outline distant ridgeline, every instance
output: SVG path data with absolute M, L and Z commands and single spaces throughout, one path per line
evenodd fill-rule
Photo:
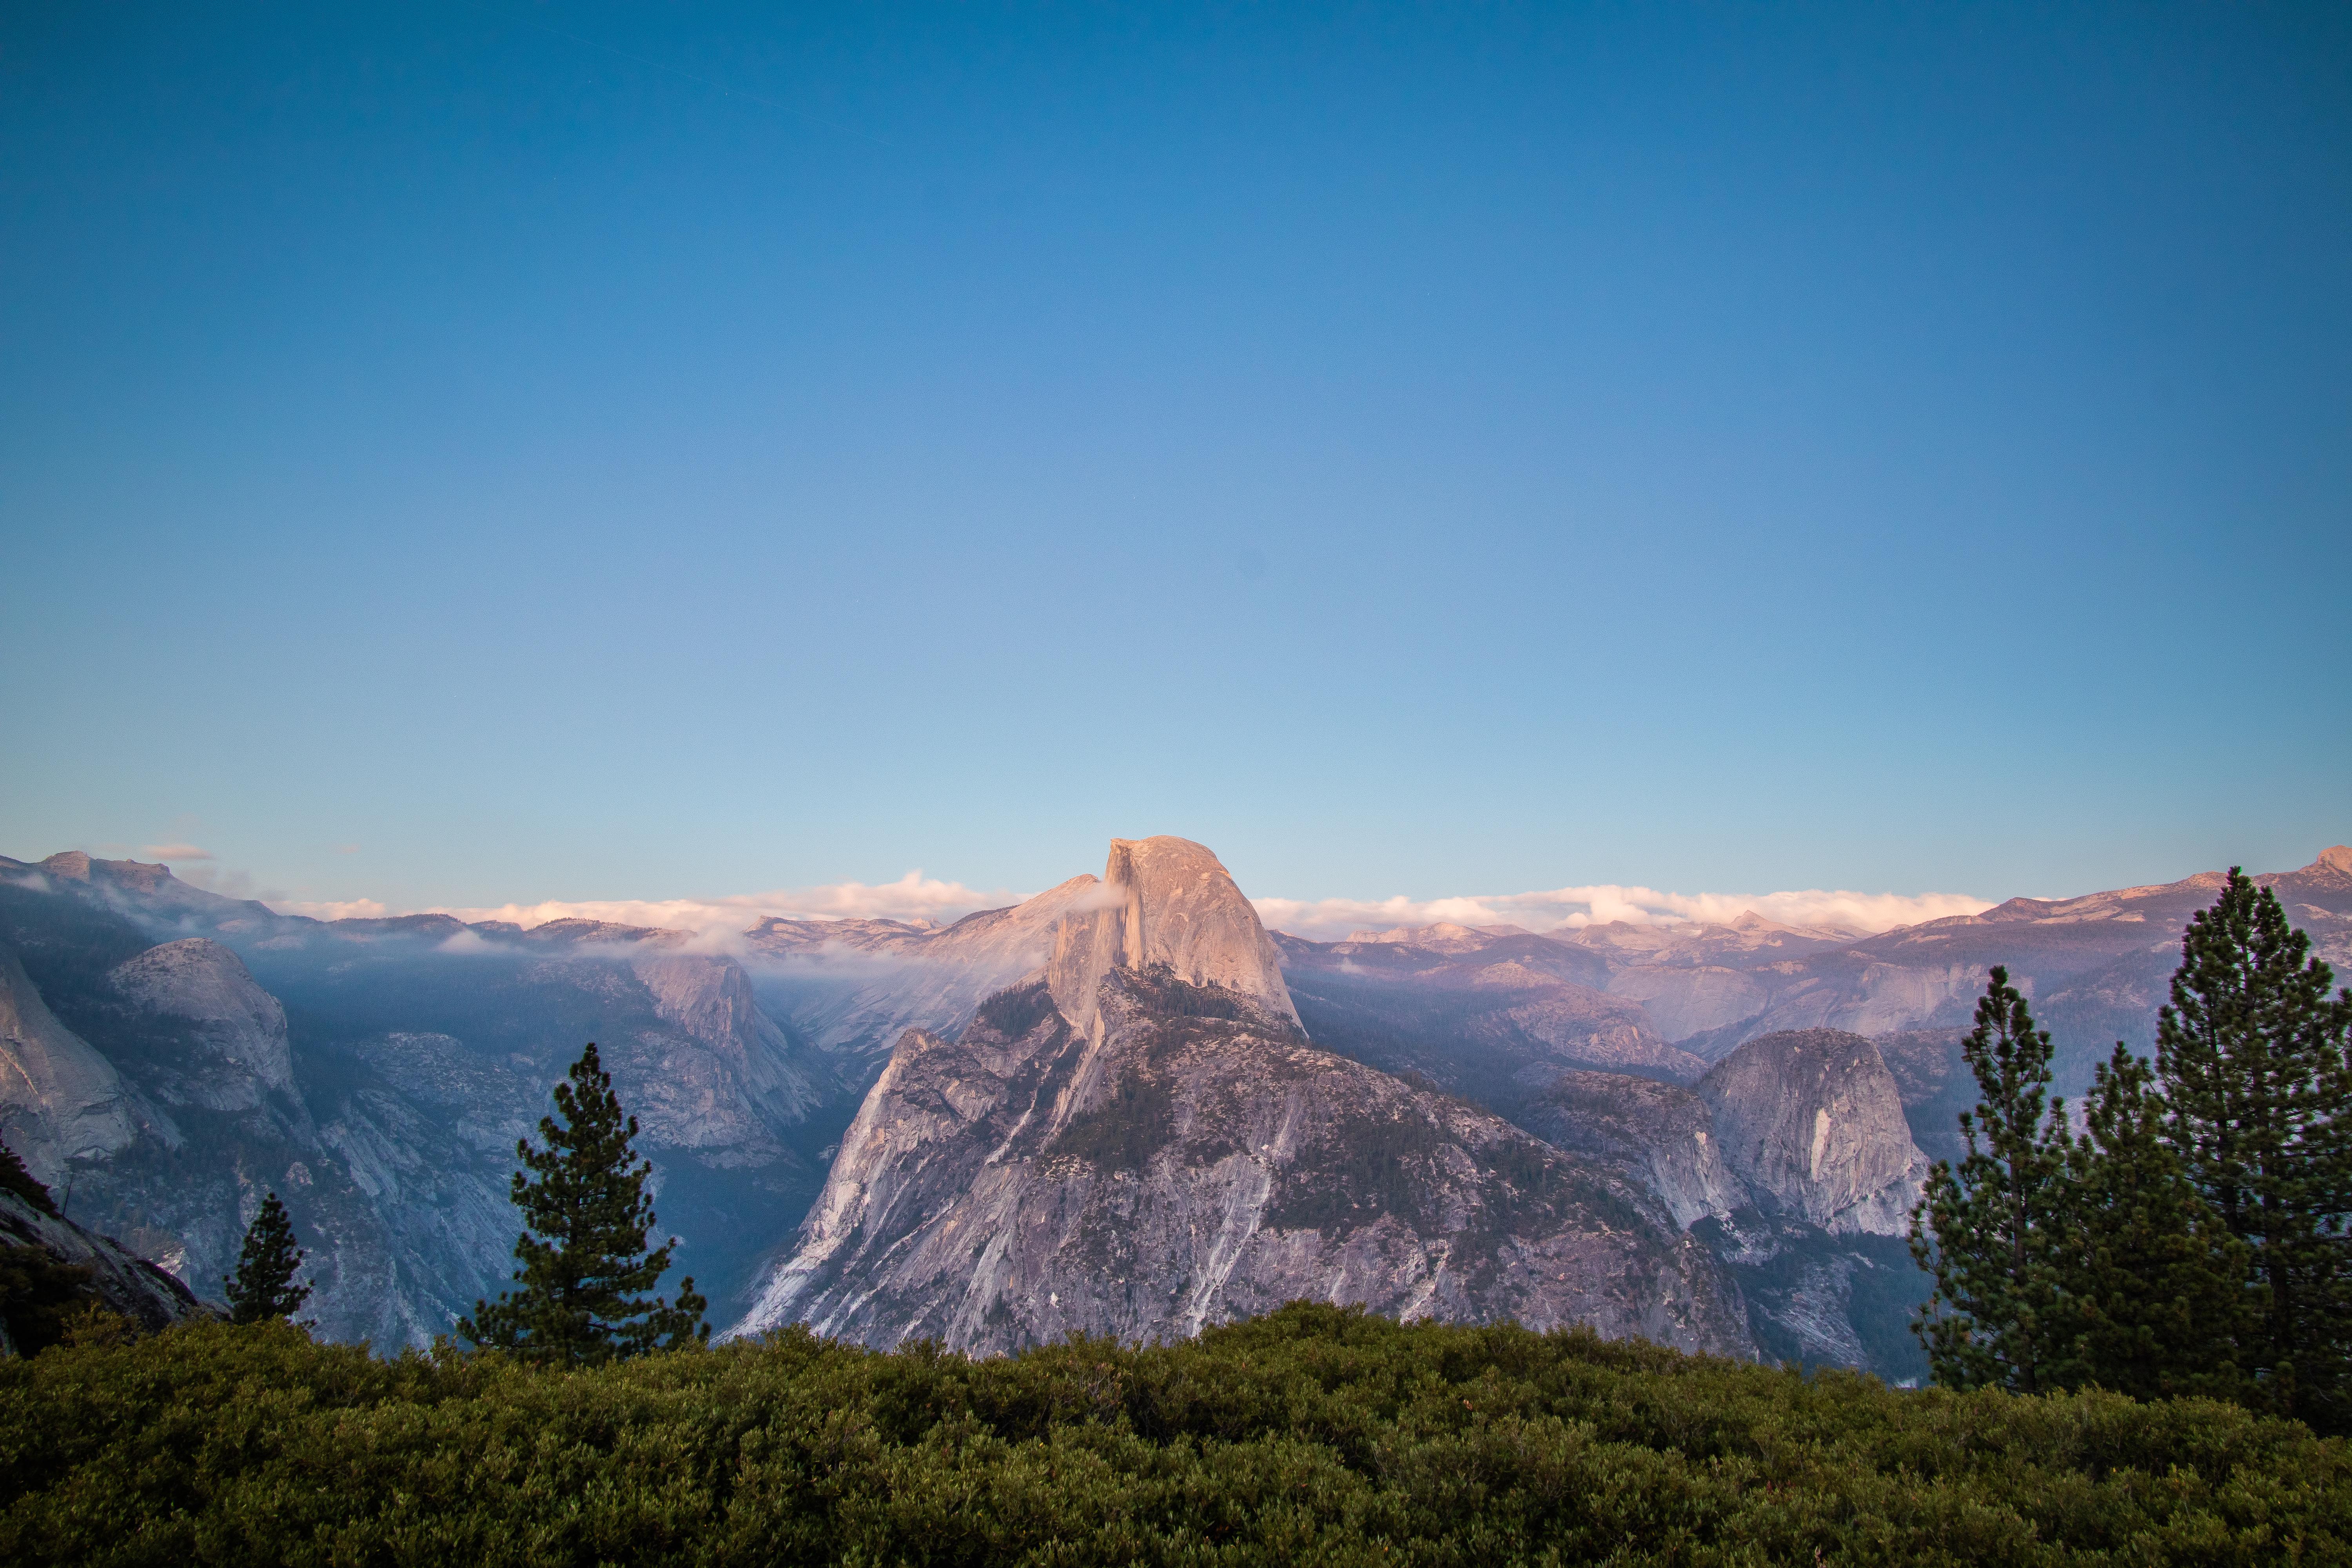
M 427 1342 L 508 1279 L 514 1151 L 583 1041 L 595 1040 L 652 1161 L 660 1220 L 721 1323 L 751 1333 L 797 1321 L 879 1349 L 921 1335 L 966 1351 L 1015 1351 L 1078 1333 L 1169 1341 L 1307 1297 L 1413 1319 L 1595 1328 L 1690 1350 L 1923 1377 L 1927 1363 L 1907 1325 L 1928 1289 L 1904 1238 L 1931 1160 L 1958 1152 L 1958 1115 L 1978 1098 L 1958 1047 L 1990 964 L 2003 962 L 2057 1038 L 2056 1088 L 2078 1093 L 2115 1039 L 2147 1049 L 2189 916 L 2215 900 L 2220 875 L 2057 902 L 2026 901 L 1876 935 L 1772 925 L 1593 926 L 1549 935 L 1435 925 L 1318 944 L 1267 931 L 1213 853 L 1179 838 L 1116 841 L 1106 870 L 939 930 L 879 921 L 764 921 L 722 952 L 678 933 L 565 921 L 528 930 L 430 916 L 320 923 L 187 887 L 162 867 L 69 854 L 0 866 L 0 1131 L 77 1223 L 211 1294 L 264 1188 L 278 1192 L 305 1247 L 319 1332 L 389 1350 Z M 2335 848 L 2301 871 L 2262 879 L 2338 967 L 2352 960 L 2352 850 Z

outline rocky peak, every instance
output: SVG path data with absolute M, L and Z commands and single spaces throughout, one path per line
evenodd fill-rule
M 2352 847 L 2338 845 L 2323 849 L 2312 863 L 2293 875 L 2296 880 L 2327 884 L 2340 888 L 2352 884 Z
M 1075 1030 L 1052 993 L 1034 980 L 990 998 L 958 1039 L 909 1029 L 851 1126 L 793 1257 L 772 1268 L 737 1335 L 805 1321 L 819 1332 L 881 1347 L 928 1336 L 962 1352 L 998 1353 L 1083 1332 L 1129 1341 L 1171 1339 L 1307 1297 L 1411 1319 L 1521 1321 L 1539 1330 L 1576 1322 L 1693 1349 L 1752 1354 L 1733 1299 L 1709 1257 L 1636 1187 L 1603 1165 L 1557 1151 L 1482 1110 L 1313 1047 L 1265 1002 L 1228 984 L 1188 983 L 1150 942 L 1154 885 L 1117 858 L 1142 889 L 1143 963 L 1117 963 L 1100 977 L 1089 1032 Z
M 1709 1106 L 1723 1157 L 1734 1174 L 1795 1216 L 1834 1233 L 1901 1234 L 1926 1173 L 1927 1163 L 1911 1138 L 1895 1081 L 1872 1041 L 1857 1035 L 1819 1028 L 1773 1033 L 1747 1042 L 1702 1078 L 1696 1088 Z
M 1162 836 L 1139 840 L 1113 840 L 1102 882 L 1089 896 L 1077 900 L 1057 925 L 1045 978 L 1055 1006 L 1082 1032 L 1098 1026 L 1100 983 L 1115 969 L 1146 970 L 1162 966 L 1188 984 L 1214 987 L 1244 997 L 1295 1029 L 1299 1020 L 1281 974 L 1280 955 L 1254 909 L 1212 851 L 1192 841 Z

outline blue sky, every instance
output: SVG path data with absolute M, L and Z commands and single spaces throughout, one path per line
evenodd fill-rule
M 210 869 L 296 899 L 420 903 L 694 896 L 929 872 L 982 889 L 1032 889 L 1099 865 L 1108 837 L 1174 831 L 1213 845 L 1253 893 L 1366 900 L 1585 884 L 2065 893 L 2229 863 L 2282 868 L 2352 835 L 2352 15 L 2340 6 L 1318 8 L 509 5 L 457 7 L 16 7 L 0 16 L 0 853 L 202 846 Z

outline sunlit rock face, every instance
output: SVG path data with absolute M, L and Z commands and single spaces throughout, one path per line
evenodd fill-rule
M 1784 1212 L 1832 1234 L 1893 1235 L 1904 1233 L 1927 1173 L 1927 1162 L 1911 1139 L 1895 1081 L 1871 1040 L 1834 1029 L 1777 1032 L 1745 1043 L 1699 1081 L 1697 1091 L 1709 1106 L 1724 1158 L 1732 1173 Z
M 1163 836 L 1139 840 L 1113 840 L 1099 890 L 1062 920 L 1045 976 L 1056 1005 L 1081 1033 L 1094 1027 L 1097 988 L 1113 968 L 1161 969 L 1190 985 L 1215 987 L 1246 998 L 1296 1027 L 1299 1022 L 1281 973 L 1281 957 L 1253 908 L 1211 850 L 1188 839 Z
M 738 1333 L 798 1321 L 873 1345 L 924 1335 L 971 1352 L 1002 1352 L 1080 1331 L 1135 1339 L 1172 1339 L 1300 1297 L 1354 1303 L 1403 1318 L 1594 1324 L 1604 1332 L 1743 1355 L 1751 1350 L 1736 1298 L 1712 1258 L 1641 1185 L 1602 1164 L 1552 1148 L 1491 1113 L 1317 1048 L 1303 1037 L 1255 913 L 1207 849 L 1166 838 L 1116 843 L 1097 907 L 1071 910 L 1044 976 L 994 995 L 957 1037 L 908 1030 L 853 1122 L 793 1255 L 772 1271 Z

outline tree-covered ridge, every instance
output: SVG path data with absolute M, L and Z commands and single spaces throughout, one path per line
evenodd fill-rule
M 1570 1332 L 1400 1323 L 1302 1303 L 1180 1344 L 1138 1350 L 1084 1340 L 979 1362 L 919 1346 L 877 1354 L 788 1331 L 762 1343 L 673 1352 L 563 1372 L 499 1355 L 377 1359 L 282 1328 L 189 1327 L 124 1347 L 60 1349 L 0 1370 L 0 1561 L 69 1563 L 2339 1563 L 2352 1558 L 2352 1448 L 2293 1424 L 2200 1399 L 2139 1405 L 2119 1395 L 1901 1393 L 1855 1374 L 1801 1375 Z

